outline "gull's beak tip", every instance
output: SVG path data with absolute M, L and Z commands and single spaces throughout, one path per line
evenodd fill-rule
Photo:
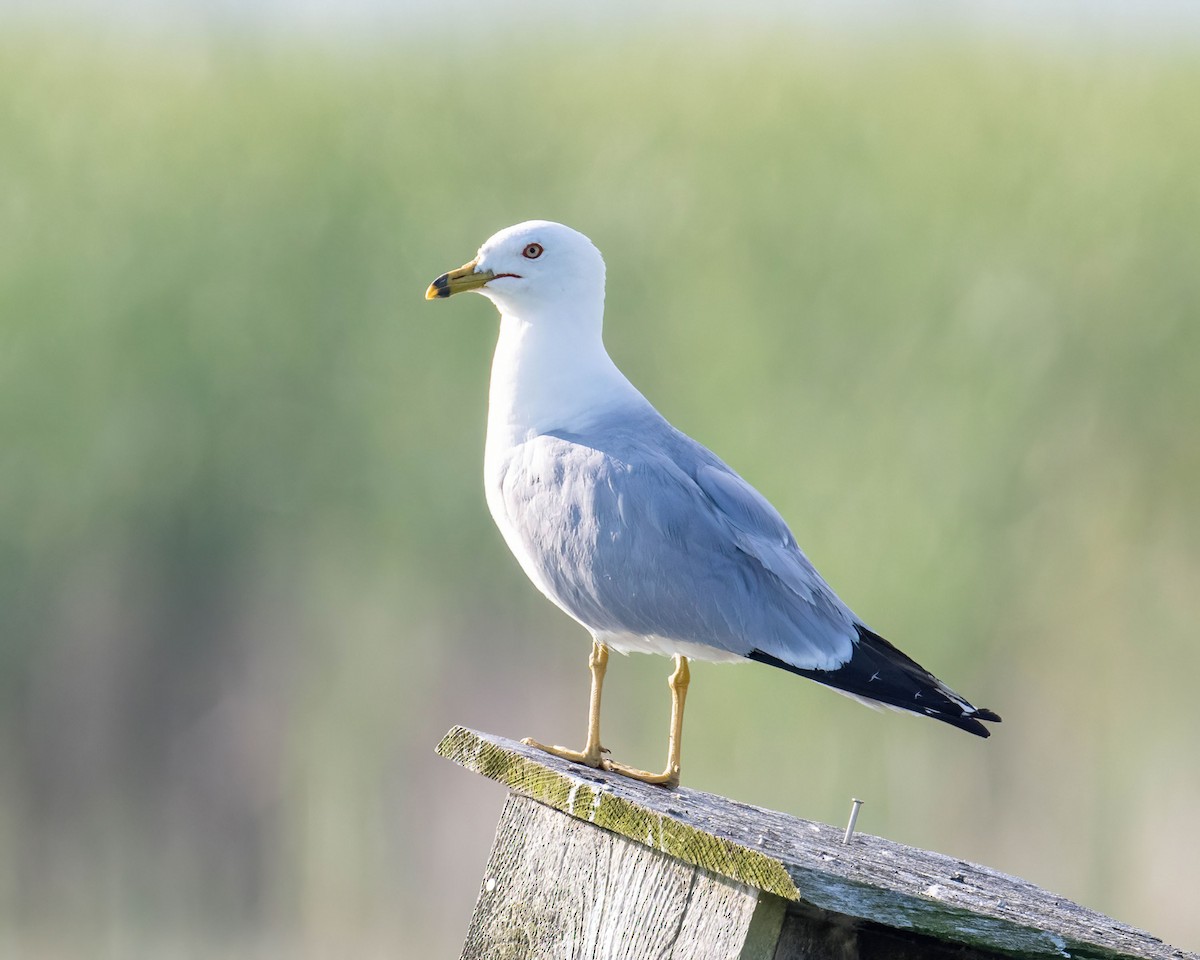
M 479 289 L 494 278 L 494 272 L 487 270 L 477 271 L 477 260 L 472 260 L 461 267 L 443 274 L 433 281 L 427 289 L 424 297 L 428 300 L 447 298 L 456 293 Z

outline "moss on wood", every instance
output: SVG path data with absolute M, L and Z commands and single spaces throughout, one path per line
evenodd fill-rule
M 437 753 L 489 778 L 497 780 L 517 792 L 580 819 L 625 836 L 691 864 L 792 901 L 801 896 L 783 864 L 761 852 L 705 832 L 613 793 L 598 776 L 597 781 L 555 769 L 509 750 L 461 726 L 456 726 L 437 744 Z

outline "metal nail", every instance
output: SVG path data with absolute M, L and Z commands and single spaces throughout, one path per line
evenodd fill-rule
M 863 803 L 863 801 L 856 798 L 852 800 L 852 807 L 847 827 L 843 839 L 843 844 L 848 844 L 850 841 L 854 832 L 859 810 Z

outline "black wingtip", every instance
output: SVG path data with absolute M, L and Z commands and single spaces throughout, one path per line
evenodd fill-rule
M 991 736 L 990 730 L 972 716 L 966 715 L 959 717 L 940 715 L 930 715 L 959 729 L 985 739 Z
M 980 721 L 1001 722 L 1000 716 L 990 709 L 973 707 L 926 670 L 879 635 L 858 623 L 856 627 L 859 636 L 853 656 L 839 668 L 828 670 L 800 668 L 758 649 L 752 650 L 746 657 L 809 678 L 855 697 L 893 707 L 941 721 L 979 737 L 988 738 L 991 732 Z

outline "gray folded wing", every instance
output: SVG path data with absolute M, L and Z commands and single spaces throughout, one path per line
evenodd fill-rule
M 696 643 L 743 657 L 756 650 L 798 668 L 833 670 L 850 659 L 857 639 L 856 620 L 803 555 L 786 525 L 770 504 L 714 455 L 651 412 L 589 427 L 586 433 L 556 432 L 535 437 L 514 449 L 499 477 L 501 504 L 542 587 L 553 600 L 592 630 Z

